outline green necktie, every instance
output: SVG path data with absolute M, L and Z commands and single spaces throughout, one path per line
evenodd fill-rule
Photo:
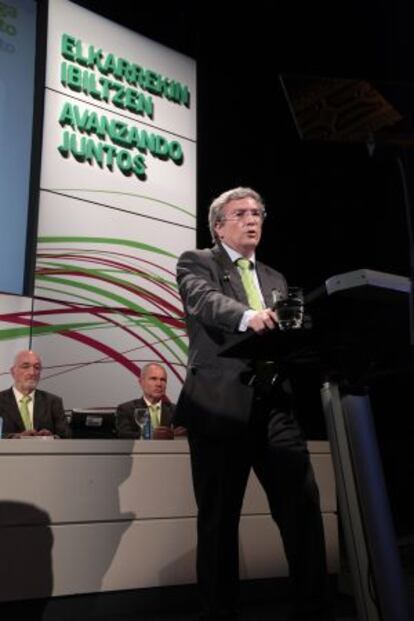
M 260 294 L 254 279 L 250 260 L 242 258 L 240 258 L 236 261 L 241 277 L 242 283 L 244 287 L 249 305 L 251 309 L 258 310 L 262 310 L 263 306 Z
M 150 404 L 149 409 L 151 420 L 151 427 L 154 428 L 159 426 L 160 424 L 160 419 L 159 412 L 160 410 L 159 405 L 154 405 Z
M 33 424 L 30 415 L 28 404 L 32 399 L 30 396 L 23 396 L 20 400 L 20 413 L 26 430 L 33 430 Z

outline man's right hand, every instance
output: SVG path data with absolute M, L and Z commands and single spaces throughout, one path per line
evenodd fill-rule
M 249 319 L 247 327 L 257 333 L 262 333 L 268 330 L 272 330 L 276 327 L 277 323 L 277 317 L 275 313 L 272 309 L 268 308 L 257 312 Z
M 21 432 L 10 434 L 7 437 L 10 439 L 16 439 L 37 437 L 41 436 L 42 437 L 53 437 L 53 434 L 49 430 L 43 429 L 39 431 L 35 430 L 25 430 Z
M 157 426 L 153 428 L 152 439 L 161 440 L 170 440 L 174 439 L 174 434 L 172 428 L 171 428 L 167 426 Z
M 21 432 L 10 434 L 7 436 L 9 439 L 13 439 L 28 438 L 37 436 L 39 434 L 34 430 L 26 430 Z

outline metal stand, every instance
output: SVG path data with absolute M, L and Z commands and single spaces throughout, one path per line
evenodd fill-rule
M 411 617 L 407 589 L 400 562 L 385 485 L 368 396 L 341 395 L 338 385 L 328 381 L 322 388 L 321 395 L 335 471 L 339 506 L 352 575 L 359 621 L 411 621 Z

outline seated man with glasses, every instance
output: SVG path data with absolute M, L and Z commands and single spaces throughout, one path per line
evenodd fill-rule
M 69 438 L 69 428 L 65 416 L 62 398 L 37 388 L 40 378 L 42 366 L 40 356 L 31 350 L 24 350 L 17 354 L 13 365 L 10 370 L 14 383 L 13 387 L 0 392 L 0 415 L 3 424 L 2 435 L 6 438 L 27 438 L 41 436 L 46 436 L 58 438 Z

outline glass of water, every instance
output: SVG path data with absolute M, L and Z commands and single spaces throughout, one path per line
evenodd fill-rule
M 303 323 L 304 307 L 304 300 L 303 289 L 299 287 L 289 287 L 287 293 L 283 294 L 279 292 L 274 292 L 274 309 L 277 315 L 279 328 L 282 330 L 288 330 L 301 328 Z
M 133 415 L 135 422 L 140 429 L 140 439 L 148 439 L 148 435 L 150 428 L 150 414 L 148 408 L 142 407 L 138 407 L 134 409 Z

